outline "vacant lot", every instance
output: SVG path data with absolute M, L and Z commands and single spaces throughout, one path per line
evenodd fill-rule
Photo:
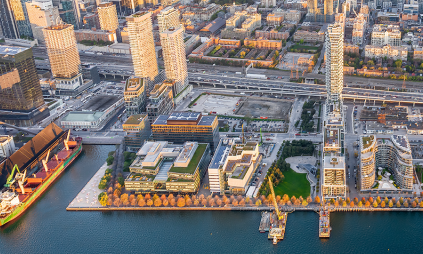
M 204 94 L 196 101 L 196 105 L 194 105 L 190 108 L 186 108 L 186 110 L 191 110 L 197 112 L 206 113 L 215 112 L 220 115 L 234 115 L 234 110 L 238 101 L 242 97 L 234 97 L 210 94 L 211 95 Z
M 249 98 L 247 100 L 237 112 L 238 115 L 245 115 L 249 114 L 253 117 L 257 118 L 262 117 L 268 117 L 272 119 L 284 119 L 284 120 L 288 119 L 288 114 L 292 104 L 291 102 L 275 101 L 268 101 Z

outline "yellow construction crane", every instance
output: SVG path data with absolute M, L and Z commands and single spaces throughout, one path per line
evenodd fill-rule
M 278 217 L 279 220 L 282 220 L 283 218 L 283 216 L 278 207 L 278 205 L 276 201 L 276 198 L 275 193 L 273 187 L 272 181 L 271 180 L 269 175 L 268 179 L 269 181 L 269 185 L 271 190 L 273 203 L 275 207 L 276 213 Z

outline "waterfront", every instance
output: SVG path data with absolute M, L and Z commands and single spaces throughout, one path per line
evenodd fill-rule
M 105 161 L 108 152 L 116 148 L 113 146 L 92 146 L 86 145 L 82 154 L 35 204 L 13 224 L 0 229 L 0 253 L 114 253 L 118 252 L 137 253 L 193 253 L 197 252 L 208 253 L 311 253 L 384 253 L 388 252 L 403 253 L 421 253 L 419 247 L 423 237 L 423 216 L 417 212 L 389 212 L 331 213 L 331 238 L 322 240 L 318 238 L 318 214 L 311 212 L 293 212 L 289 216 L 284 240 L 275 247 L 267 238 L 267 234 L 260 234 L 258 230 L 261 216 L 259 212 L 231 211 L 146 211 L 92 212 L 70 212 L 65 210 L 72 200 Z

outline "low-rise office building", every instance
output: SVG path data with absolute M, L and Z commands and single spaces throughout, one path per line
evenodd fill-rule
M 16 149 L 15 146 L 13 138 L 13 136 L 5 135 L 0 135 L 0 157 L 8 158 L 9 157 L 14 153 Z
M 217 116 L 202 115 L 200 112 L 174 112 L 169 115 L 160 115 L 151 126 L 152 130 L 153 140 L 165 141 L 182 144 L 186 141 L 193 141 L 201 143 L 210 143 L 211 152 L 213 153 L 217 146 L 220 140 L 218 126 L 218 121 Z
M 206 172 L 207 166 L 210 160 L 210 153 L 209 144 L 205 143 L 190 142 L 186 142 L 182 145 L 172 145 L 165 141 L 157 142 L 146 142 L 137 153 L 136 158 L 129 168 L 131 172 L 125 180 L 125 189 L 138 192 L 160 192 L 183 193 L 195 193 L 199 190 L 201 180 Z
M 147 81 L 142 78 L 138 77 L 131 77 L 126 80 L 124 95 L 125 106 L 128 115 L 139 114 L 145 111 L 147 98 L 146 97 L 146 87 Z
M 122 126 L 125 133 L 124 142 L 127 150 L 132 151 L 138 151 L 146 140 L 150 137 L 151 133 L 150 123 L 146 114 L 137 114 L 135 115 L 131 115 L 125 122 Z
M 163 82 L 163 83 L 155 85 L 154 89 L 151 91 L 146 109 L 150 123 L 154 122 L 158 116 L 165 114 L 169 114 L 173 110 L 174 106 L 173 97 L 172 87 L 172 83 L 167 82 Z
M 324 32 L 306 31 L 300 30 L 295 32 L 294 37 L 293 36 L 295 42 L 302 40 L 305 42 L 324 42 L 325 38 L 325 34 Z
M 365 57 L 372 58 L 382 58 L 386 57 L 389 59 L 407 61 L 408 51 L 407 47 L 399 46 L 389 46 L 391 45 L 380 46 L 366 45 L 365 48 Z
M 208 168 L 210 190 L 212 193 L 227 194 L 238 194 L 242 195 L 246 193 L 254 173 L 261 161 L 262 157 L 259 152 L 258 146 L 258 142 L 248 142 L 244 144 L 236 144 L 234 139 L 222 139 L 219 144 Z

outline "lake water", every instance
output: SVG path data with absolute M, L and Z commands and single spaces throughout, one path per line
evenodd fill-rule
M 331 213 L 332 234 L 330 239 L 318 239 L 318 215 L 313 212 L 296 212 L 289 214 L 285 239 L 275 247 L 266 235 L 259 233 L 258 228 L 261 216 L 259 212 L 230 211 L 175 211 L 83 212 L 70 212 L 65 210 L 68 205 L 104 162 L 109 151 L 114 150 L 114 146 L 85 146 L 80 156 L 53 185 L 30 209 L 14 223 L 0 229 L 0 253 L 212 253 L 373 253 L 422 253 L 423 227 L 423 214 L 415 212 L 343 213 Z

